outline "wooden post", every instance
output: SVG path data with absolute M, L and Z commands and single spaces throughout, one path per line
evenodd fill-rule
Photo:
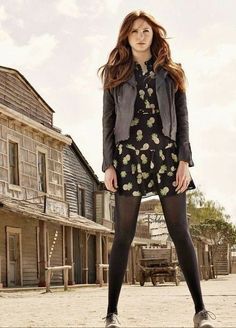
M 0 255 L 0 288 L 3 288 L 3 285 L 1 279 L 1 263 L 2 259 Z
M 67 254 L 66 265 L 71 265 L 72 267 L 71 271 L 69 273 L 69 279 L 68 283 L 71 285 L 73 285 L 75 284 L 74 275 L 74 270 L 73 253 L 73 227 L 66 226 L 68 227 L 65 227 L 66 240 Z
M 82 240 L 83 247 L 82 250 L 83 251 L 82 256 L 82 271 L 83 269 L 82 275 L 82 279 L 83 283 L 88 284 L 88 239 L 89 235 L 88 235 L 87 231 L 83 231 L 83 233 L 81 234 L 83 242 Z
M 50 292 L 50 288 L 51 276 L 51 270 L 46 270 L 46 292 Z
M 99 264 L 102 264 L 102 247 L 101 236 L 101 232 L 96 232 L 96 283 L 100 283 L 101 281 L 101 274 Z
M 135 245 L 131 244 L 131 284 L 135 284 Z
M 62 265 L 64 266 L 47 267 L 45 268 L 46 276 L 46 292 L 51 292 L 50 288 L 51 276 L 51 272 L 54 271 L 63 270 L 64 282 L 64 291 L 67 291 L 68 289 L 68 270 L 73 268 L 69 265 Z
M 68 268 L 65 268 L 64 271 L 64 290 L 67 291 L 68 289 Z
M 105 236 L 104 237 L 105 242 L 104 247 L 104 264 L 108 264 L 108 245 L 109 239 L 108 241 L 108 237 L 107 235 Z M 105 282 L 108 283 L 109 277 L 109 272 L 108 268 L 105 268 L 106 275 L 105 276 Z
M 84 249 L 85 263 L 85 268 L 84 266 L 85 272 L 85 284 L 88 284 L 88 236 L 89 238 L 87 231 L 85 231 L 85 237 L 84 241 L 85 241 L 84 247 L 85 245 Z
M 40 261 L 39 270 L 40 268 L 39 277 L 39 281 L 38 286 L 41 287 L 45 287 L 46 285 L 46 278 L 45 269 L 47 265 L 47 253 L 46 242 L 47 244 L 46 237 L 46 232 L 47 226 L 45 221 L 39 220 L 39 235 Z

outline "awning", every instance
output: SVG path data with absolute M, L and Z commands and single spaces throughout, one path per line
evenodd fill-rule
M 53 223 L 78 228 L 85 230 L 89 232 L 100 232 L 109 234 L 113 234 L 114 232 L 108 228 L 91 220 L 79 215 L 73 213 L 68 217 L 58 215 L 54 214 L 47 214 L 43 212 L 43 204 L 39 203 L 35 203 L 31 201 L 27 200 L 23 200 L 2 196 L 0 196 L 0 219 L 2 219 L 2 214 L 8 212 L 16 213 L 16 214 L 24 216 L 29 218 L 42 220 Z

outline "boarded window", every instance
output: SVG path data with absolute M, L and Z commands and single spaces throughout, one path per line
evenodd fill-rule
M 10 180 L 10 184 L 19 185 L 19 174 L 18 155 L 18 144 L 15 142 L 9 141 L 9 166 Z
M 85 216 L 85 190 L 79 186 L 77 186 L 77 202 L 78 214 L 82 216 Z
M 46 157 L 45 153 L 43 153 L 39 151 L 38 154 L 38 190 L 44 192 L 46 192 Z

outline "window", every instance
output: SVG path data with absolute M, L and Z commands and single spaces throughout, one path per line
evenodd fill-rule
M 85 190 L 78 185 L 77 188 L 77 202 L 78 214 L 82 216 L 85 216 Z
M 115 222 L 115 206 L 114 206 L 110 204 L 110 220 L 113 222 Z
M 44 192 L 46 192 L 46 157 L 45 153 L 38 151 L 38 190 Z
M 19 185 L 19 173 L 18 156 L 18 145 L 16 142 L 10 141 L 9 142 L 9 168 L 10 184 Z

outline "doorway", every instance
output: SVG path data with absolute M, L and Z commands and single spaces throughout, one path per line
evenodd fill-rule
M 21 228 L 18 228 L 6 227 L 7 250 L 7 287 L 23 286 L 22 271 L 22 256 L 21 235 Z

